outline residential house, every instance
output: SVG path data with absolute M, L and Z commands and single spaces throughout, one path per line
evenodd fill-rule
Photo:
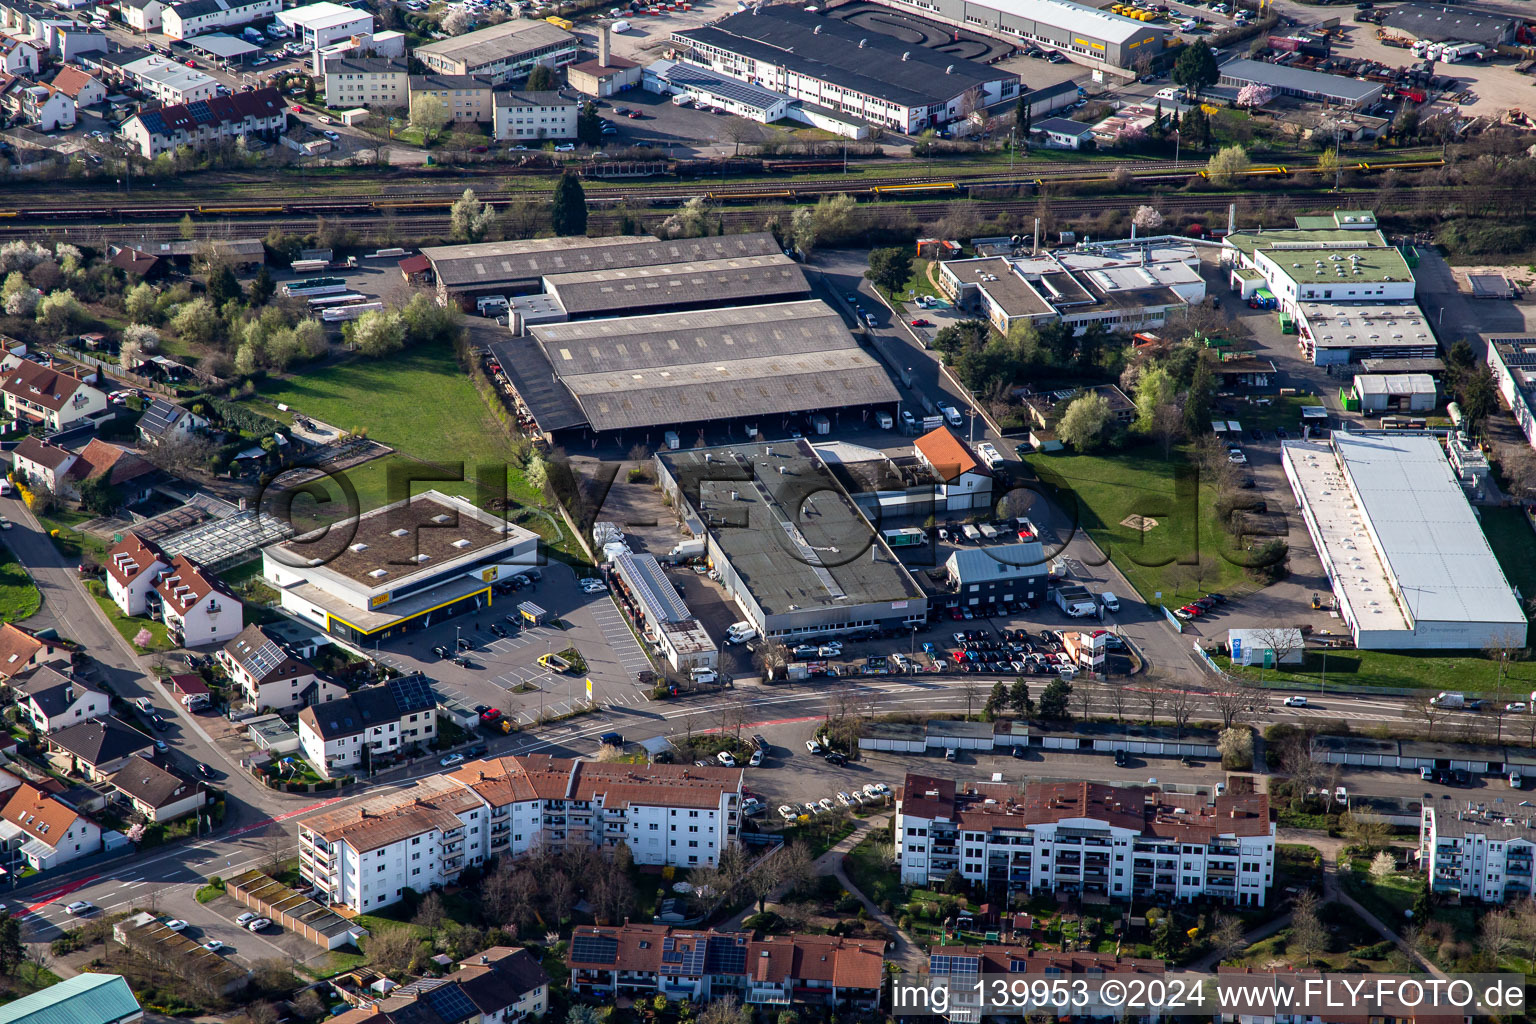
M 310 765 L 325 778 L 341 775 L 356 767 L 369 768 L 420 745 L 430 743 L 437 737 L 435 703 L 436 699 L 427 680 L 419 675 L 397 678 L 382 685 L 361 689 L 341 698 L 307 706 L 298 714 L 299 745 Z
M 35 436 L 29 435 L 19 441 L 13 451 L 13 471 L 18 481 L 34 488 L 40 485 L 57 494 L 64 475 L 75 460 L 75 454 L 67 449 L 44 441 Z
M 950 427 L 942 425 L 915 440 L 914 455 L 940 479 L 939 491 L 945 507 L 951 512 L 969 509 L 989 509 L 992 501 L 992 475 L 965 443 Z
M 123 79 L 163 106 L 195 103 L 199 100 L 210 100 L 219 95 L 220 80 L 201 70 L 187 66 L 178 59 L 156 54 L 149 54 L 121 66 L 120 72 Z
M 528 949 L 496 946 L 459 962 L 458 970 L 441 978 L 425 979 L 391 990 L 386 997 L 333 1018 L 333 1024 L 513 1024 L 543 1016 L 548 1006 L 548 976 Z
M 295 656 L 286 645 L 259 625 L 249 625 L 214 656 L 256 712 L 271 710 L 282 711 L 333 701 L 345 695 L 345 689 L 319 674 L 315 668 Z
M 107 694 L 95 690 L 69 674 L 67 668 L 61 670 L 45 665 L 23 676 L 14 677 L 8 682 L 16 694 L 17 702 L 40 732 L 49 734 L 110 713 L 110 703 Z
M 561 850 L 571 846 L 608 852 L 622 842 L 639 865 L 714 866 L 723 850 L 739 843 L 743 770 L 700 766 L 607 764 L 528 754 L 469 762 L 450 774 L 425 777 L 406 794 L 381 794 L 300 820 L 300 874 L 330 900 L 363 913 L 399 901 L 406 887 L 416 890 L 455 881 L 463 869 L 499 856 L 517 857 L 536 849 Z
M 443 102 L 450 124 L 471 123 L 491 123 L 494 119 L 493 86 L 489 78 L 466 75 L 411 75 L 409 79 L 410 114 L 413 120 L 419 117 L 419 103 L 426 98 L 435 98 Z
M 282 10 L 282 0 L 185 0 L 185 2 L 168 4 L 161 13 L 161 21 L 164 34 L 169 38 L 180 40 L 225 28 L 248 25 L 255 21 L 270 17 Z
M 225 588 L 216 576 L 183 555 L 178 555 L 160 576 L 155 586 L 161 605 L 161 616 L 175 644 L 186 647 L 196 647 L 228 641 L 238 635 L 243 626 L 243 603 Z
M 528 92 L 496 91 L 493 96 L 494 108 L 494 137 L 497 141 L 512 142 L 575 139 L 577 129 L 578 103 L 554 91 Z
M 154 740 L 111 715 L 89 720 L 45 736 L 51 751 L 68 756 L 92 780 L 103 781 L 126 766 L 132 756 L 150 757 L 155 748 Z
M 1121 901 L 1213 899 L 1242 906 L 1264 906 L 1274 881 L 1275 825 L 1266 795 L 1184 796 L 1141 787 L 1117 787 L 1086 782 L 1028 784 L 1022 788 L 1002 783 L 973 783 L 961 788 L 955 781 L 909 773 L 896 801 L 896 857 L 902 883 L 927 886 L 957 872 L 967 880 L 1019 893 L 1075 893 Z
M 73 976 L 7 1004 L 5 1018 L 8 1024 L 53 1024 L 63 1021 L 73 1024 L 134 1024 L 143 1019 L 143 1013 L 123 976 L 110 974 L 85 973 Z
M 324 92 L 326 105 L 336 111 L 359 107 L 372 109 L 393 108 L 406 108 L 410 105 L 409 70 L 407 60 L 399 58 L 356 57 L 326 58 L 324 65 Z
M 49 432 L 66 430 L 81 424 L 98 422 L 110 415 L 106 395 L 81 376 L 77 376 L 64 369 L 43 366 L 29 360 L 23 360 L 0 376 L 0 395 L 7 418 L 40 425 Z
M 89 482 L 103 481 L 114 490 L 118 506 L 131 506 L 149 499 L 153 492 L 153 483 L 158 473 L 157 468 L 128 449 L 93 437 L 68 466 L 54 491 L 59 497 L 78 501 L 83 485 Z
M 0 813 L 0 837 L 8 851 L 13 851 L 26 866 L 38 871 L 53 869 L 71 861 L 99 852 L 102 846 L 101 828 L 60 799 L 44 793 L 33 785 L 25 782 L 10 792 Z M 15 869 L 14 861 L 8 868 Z
M 72 648 L 53 636 L 45 636 L 11 623 L 0 623 L 0 680 L 6 680 L 41 666 L 50 665 L 67 667 L 71 663 Z
M 90 107 L 105 101 L 107 96 L 106 87 L 97 79 L 80 69 L 72 66 L 66 66 L 57 73 L 51 83 L 52 87 L 67 96 L 72 100 L 77 108 Z
M 157 396 L 141 417 L 137 425 L 140 438 L 148 444 L 157 445 L 167 440 L 184 439 L 208 428 L 210 421 L 188 409 Z
M 129 118 L 119 130 L 119 135 L 130 143 L 148 160 L 184 145 L 197 149 L 245 137 L 256 136 L 274 139 L 285 129 L 287 122 L 286 109 L 276 89 L 266 88 L 225 97 L 216 96 L 201 103 L 179 104 L 141 112 Z
M 754 941 L 750 933 L 684 929 L 658 924 L 627 923 L 621 926 L 582 925 L 575 929 L 566 957 L 572 991 L 580 995 L 610 1000 L 644 998 L 654 993 L 702 1004 L 731 996 L 748 1006 L 783 1007 L 795 1002 L 865 1011 L 877 1008 L 884 979 L 884 941 L 804 934 L 773 935 Z
M 1055 148 L 1080 149 L 1084 143 L 1093 140 L 1093 130 L 1088 124 L 1061 117 L 1052 117 L 1030 124 L 1030 133 L 1044 136 L 1048 146 Z
M 39 72 L 40 48 L 35 41 L 8 35 L 0 35 L 0 71 L 13 75 L 26 76 L 35 75 Z
M 8 117 L 38 131 L 49 132 L 73 127 L 77 118 L 74 101 L 49 85 L 13 75 L 0 76 L 0 110 Z
M 191 814 L 206 804 L 207 798 L 204 786 L 168 765 L 162 765 L 146 758 L 136 756 L 130 758 L 126 766 L 110 778 L 111 783 L 128 801 L 136 813 L 151 822 L 167 822 Z
M 156 545 L 141 538 L 135 533 L 129 532 L 106 553 L 106 577 L 108 593 L 125 616 L 138 616 L 147 614 L 150 595 L 161 572 L 170 567 L 170 561 Z
M 126 278 L 152 280 L 165 274 L 166 266 L 158 257 L 132 247 L 115 245 L 108 246 L 111 254 L 109 262 L 115 268 L 123 272 Z
M 166 5 L 162 0 L 118 0 L 117 5 L 118 14 L 122 23 L 137 32 L 143 33 L 158 32 L 162 26 L 162 18 Z

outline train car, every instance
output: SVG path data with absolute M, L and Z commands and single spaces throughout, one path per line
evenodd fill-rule
M 374 209 L 437 209 L 448 208 L 452 206 L 454 199 L 408 199 L 375 201 L 372 205 Z
M 771 199 L 793 199 L 796 195 L 791 189 L 754 192 L 707 192 L 707 198 L 717 201 L 753 201 Z
M 257 207 L 207 207 L 199 206 L 197 212 L 207 215 L 271 215 L 283 213 L 285 209 L 281 206 Z
M 954 182 L 939 183 L 882 185 L 871 186 L 870 191 L 877 196 L 900 196 L 908 194 L 916 194 L 932 192 L 951 193 L 959 191 L 959 185 Z

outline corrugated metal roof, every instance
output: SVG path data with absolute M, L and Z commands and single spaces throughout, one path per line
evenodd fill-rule
M 1260 61 L 1239 58 L 1222 65 L 1219 70 L 1222 78 L 1238 82 L 1262 84 L 1281 89 L 1289 89 L 1308 94 L 1327 96 L 1358 103 L 1379 94 L 1383 87 L 1378 83 Z
M 946 566 L 962 585 L 1006 579 L 1020 579 L 1043 574 L 1046 570 L 1042 545 L 1036 541 L 957 549 L 948 559 Z
M 706 260 L 781 254 L 780 246 L 769 232 L 687 239 L 663 240 L 648 236 L 625 236 L 536 239 L 452 246 L 423 247 L 420 252 L 429 259 L 438 278 L 446 287 L 488 289 L 537 280 L 548 275 L 617 268 L 675 264 Z
M 547 275 L 544 282 L 547 290 L 571 316 L 623 311 L 643 311 L 648 308 L 809 295 L 810 287 L 798 265 L 780 252 L 769 255 Z
M 81 974 L 0 1007 L 0 1024 L 107 1024 L 143 1014 L 125 979 L 118 975 Z
M 1124 43 L 1149 29 L 1167 32 L 1167 26 L 1137 21 L 1086 5 L 1065 0 L 984 0 L 974 6 L 995 10 L 1011 17 L 1036 22 L 1112 43 Z

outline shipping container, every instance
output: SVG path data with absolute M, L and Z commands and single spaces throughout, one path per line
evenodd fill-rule
M 914 528 L 889 529 L 881 532 L 886 542 L 891 548 L 914 547 L 924 545 L 927 541 L 927 534 L 922 528 Z

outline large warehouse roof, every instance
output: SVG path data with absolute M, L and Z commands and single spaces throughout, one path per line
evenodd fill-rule
M 1328 96 L 1354 103 L 1366 102 L 1381 92 L 1381 84 L 1331 74 L 1242 58 L 1222 64 L 1219 70 L 1222 78 L 1247 83 L 1255 83 L 1308 95 Z
M 546 21 L 516 19 L 456 37 L 436 41 L 416 49 L 413 55 L 434 54 L 449 60 L 460 61 L 471 67 L 506 59 L 547 46 L 556 45 L 573 38 L 571 34 Z
M 1160 27 L 1121 16 L 1083 4 L 1062 0 L 982 0 L 977 6 L 999 11 L 1006 15 L 1037 22 L 1095 38 L 1110 43 L 1125 43 L 1147 29 Z
M 754 233 L 663 241 L 650 236 L 630 236 L 555 238 L 447 246 L 423 247 L 421 251 L 430 261 L 439 281 L 448 289 L 495 288 L 517 283 L 534 284 L 547 275 L 617 268 L 669 264 L 782 253 L 771 233 Z
M 1419 39 L 1426 39 L 1433 42 L 1458 41 L 1493 45 L 1511 40 L 1517 20 L 1511 16 L 1478 12 L 1445 5 L 1407 3 L 1392 9 L 1382 23 L 1387 27 L 1406 32 Z
M 1333 433 L 1329 445 L 1316 442 L 1284 442 L 1284 454 L 1314 521 L 1323 525 L 1327 555 L 1363 629 L 1402 628 L 1400 601 L 1415 627 L 1422 623 L 1507 623 L 1523 646 L 1527 620 L 1452 470 L 1438 439 L 1430 435 Z
M 710 25 L 673 33 L 673 41 L 683 46 L 699 44 L 790 69 L 802 75 L 905 106 L 942 104 L 974 87 L 1001 80 L 1018 79 L 1017 75 L 878 32 L 864 29 L 846 21 L 809 14 L 794 7 L 777 6 L 736 14 Z
M 690 305 L 771 300 L 808 296 L 811 290 L 799 265 L 779 252 L 769 255 L 578 272 L 546 276 L 545 286 L 569 316 L 576 317 Z
M 593 429 L 605 430 L 823 410 L 896 401 L 899 397 L 885 370 L 858 346 L 836 313 L 819 300 L 602 320 L 534 327 L 533 332 L 555 374 L 575 398 Z

